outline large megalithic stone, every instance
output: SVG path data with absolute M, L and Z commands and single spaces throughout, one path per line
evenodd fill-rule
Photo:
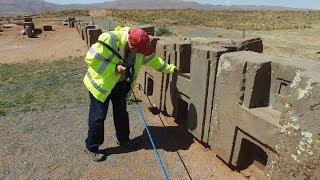
M 319 119 L 320 115 L 319 106 L 320 79 L 319 73 L 320 63 L 311 60 L 292 58 L 278 58 L 252 52 L 238 52 L 236 53 L 228 53 L 222 56 L 219 63 L 215 94 L 214 107 L 212 113 L 213 119 L 211 125 L 210 143 L 211 147 L 220 158 L 233 166 L 240 167 L 245 164 L 251 163 L 258 166 L 267 175 L 272 179 L 292 179 L 299 176 L 303 179 L 310 177 L 317 177 L 320 165 L 319 129 L 320 125 Z M 304 174 L 308 171 L 308 175 Z M 288 174 L 285 172 L 293 172 Z
M 27 35 L 29 38 L 33 38 L 34 36 L 34 28 L 33 30 L 31 26 L 26 26 L 25 29 L 25 31 Z
M 173 64 L 177 66 L 178 68 L 181 66 L 185 66 L 190 67 L 191 47 L 191 42 L 187 41 L 179 40 L 172 41 L 172 40 L 167 43 L 166 42 L 165 50 L 166 54 L 165 55 L 165 61 L 169 64 Z M 160 109 L 167 115 L 172 116 L 174 116 L 175 112 L 174 104 L 176 103 L 176 76 L 172 74 L 167 74 L 169 75 L 164 75 L 163 89 L 161 105 Z
M 53 30 L 52 25 L 45 24 L 44 26 L 43 24 L 43 30 L 46 31 L 52 31 Z
M 100 29 L 88 29 L 87 32 L 88 36 L 87 34 L 88 38 L 87 44 L 90 48 L 91 45 L 97 42 L 99 37 L 102 33 L 102 30 Z
M 30 16 L 24 16 L 24 22 L 32 22 L 32 17 Z
M 229 50 L 225 48 L 217 46 L 196 46 L 192 48 L 192 52 L 190 70 L 190 79 L 191 81 L 189 98 L 190 96 L 190 102 L 187 121 L 189 131 L 199 140 L 203 142 L 208 143 L 209 135 L 209 129 L 211 121 L 211 116 L 212 106 L 214 99 L 215 79 L 216 79 L 218 63 L 221 55 L 225 53 L 229 52 Z
M 81 34 L 82 40 L 87 41 L 87 33 L 86 33 L 88 29 L 93 29 L 96 27 L 93 25 L 88 25 L 86 22 L 81 28 Z
M 86 26 L 84 29 L 84 36 L 87 46 L 89 43 L 88 30 L 91 29 L 95 29 L 95 26 Z
M 276 149 L 276 145 L 278 141 L 277 137 L 275 136 L 276 132 L 281 130 L 279 123 L 281 112 L 275 109 L 270 106 L 271 68 L 271 63 L 272 59 L 267 56 L 252 52 L 238 52 L 234 53 L 226 53 L 220 59 L 217 70 L 217 74 L 212 112 L 212 116 L 210 128 L 209 144 L 211 147 L 223 161 L 233 166 L 241 167 L 246 163 L 256 162 L 264 170 L 270 158 L 277 155 Z
M 73 28 L 75 24 L 75 18 L 71 17 L 69 17 L 68 20 L 68 24 L 70 28 Z
M 262 39 L 260 38 L 240 38 L 242 39 L 238 39 L 233 42 L 239 51 L 251 51 L 261 53 L 263 52 L 263 46 Z
M 35 28 L 35 26 L 33 22 L 24 22 L 23 27 L 24 25 L 24 28 L 25 30 L 28 25 L 33 31 Z
M 139 90 L 143 91 L 143 93 L 149 96 L 151 100 L 152 106 L 160 109 L 160 102 L 162 90 L 157 87 L 161 86 L 160 87 L 162 86 L 163 77 L 162 73 L 156 71 L 146 66 L 142 66 L 139 73 L 138 78 L 137 80 L 139 84 L 138 85 Z M 160 38 L 160 37 L 153 36 L 149 36 L 151 44 L 157 56 L 158 56 L 164 60 L 164 52 L 165 54 L 164 48 L 165 46 L 161 43 Z M 150 77 L 155 79 L 152 79 L 146 79 Z M 148 81 L 148 80 L 149 80 L 149 84 Z

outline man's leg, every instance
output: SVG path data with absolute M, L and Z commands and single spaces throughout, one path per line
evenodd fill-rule
M 93 152 L 97 152 L 99 148 L 99 146 L 103 143 L 104 139 L 104 123 L 107 113 L 109 101 L 109 97 L 104 103 L 102 103 L 95 98 L 91 93 L 89 93 L 90 99 L 90 106 L 88 124 L 89 129 L 88 130 L 88 135 L 86 141 L 86 147 L 89 151 Z
M 116 85 L 111 94 L 111 99 L 113 106 L 113 113 L 114 123 L 116 131 L 116 135 L 118 140 L 120 143 L 125 142 L 129 140 L 129 135 L 130 131 L 129 126 L 129 120 L 126 103 L 126 97 L 131 85 L 127 82 L 121 82 Z

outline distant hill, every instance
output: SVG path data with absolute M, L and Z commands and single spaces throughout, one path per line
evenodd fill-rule
M 62 5 L 58 5 L 53 3 L 49 3 L 45 1 L 41 0 L 0 0 L 0 14 L 18 14 L 31 13 L 44 12 L 48 12 L 58 10 L 62 8 L 63 7 Z
M 271 6 L 234 6 L 236 5 L 228 6 L 214 5 L 206 4 L 202 4 L 190 1 L 174 0 L 117 0 L 103 3 L 91 4 L 85 4 L 87 5 L 79 4 L 61 5 L 47 2 L 43 0 L 0 0 L 0 15 L 9 14 L 25 14 L 45 12 L 50 12 L 63 10 L 70 9 L 91 9 L 114 8 L 132 8 L 151 9 L 170 8 L 174 9 L 179 8 L 189 8 L 202 9 L 225 10 L 274 10 L 278 11 L 289 10 L 300 10 L 302 9 L 297 9 L 285 7 Z

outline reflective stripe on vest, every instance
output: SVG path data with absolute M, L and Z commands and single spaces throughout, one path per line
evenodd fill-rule
M 158 69 L 156 69 L 160 72 L 163 72 L 167 67 L 168 65 L 165 61 L 164 64 Z
M 111 44 L 112 48 L 116 50 L 116 45 L 117 47 L 116 40 L 116 35 L 112 32 L 108 32 L 109 36 L 110 34 L 111 40 Z
M 155 53 L 152 53 L 152 54 L 146 57 L 145 56 L 142 62 L 143 65 L 148 63 L 148 61 L 149 63 L 151 59 L 155 57 Z
M 114 55 L 113 54 L 109 56 L 109 57 L 105 59 L 101 54 L 97 52 L 92 48 L 90 48 L 89 51 L 89 53 L 97 59 L 103 62 L 103 64 L 99 67 L 98 72 L 98 73 L 102 74 L 105 70 L 114 57 Z
M 105 70 L 114 57 L 113 53 L 112 55 L 107 58 L 107 61 L 106 59 L 100 67 L 99 66 L 98 73 L 102 74 Z
M 100 92 L 100 93 L 105 94 L 107 93 L 106 90 L 105 90 L 99 86 L 97 86 L 99 85 L 95 83 L 90 72 L 88 71 L 86 75 L 88 78 L 92 86 Z
M 109 64 L 112 60 L 114 58 L 114 54 L 113 54 L 106 58 L 104 58 L 101 54 L 97 52 L 92 48 L 91 49 L 90 47 L 89 52 L 93 57 L 94 55 L 94 58 L 98 59 L 103 62 L 101 66 L 99 67 L 98 72 L 100 74 L 101 74 L 105 71 Z M 111 45 L 113 49 L 116 49 L 117 44 L 116 43 L 116 35 L 112 32 L 108 32 L 109 35 L 111 39 Z

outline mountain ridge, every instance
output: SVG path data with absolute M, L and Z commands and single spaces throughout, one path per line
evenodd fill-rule
M 79 9 L 95 9 L 118 8 L 125 9 L 129 8 L 134 9 L 171 9 L 190 8 L 212 10 L 252 10 L 263 11 L 267 10 L 282 11 L 292 11 L 307 10 L 305 9 L 298 9 L 286 7 L 276 6 L 266 6 L 244 5 L 232 5 L 228 6 L 220 5 L 202 4 L 195 2 L 191 1 L 173 0 L 116 0 L 102 3 L 88 4 L 68 4 L 64 5 L 52 3 L 48 2 L 44 0 L 0 0 L 0 15 L 7 14 L 29 14 L 47 12 L 51 12 L 64 10 Z

